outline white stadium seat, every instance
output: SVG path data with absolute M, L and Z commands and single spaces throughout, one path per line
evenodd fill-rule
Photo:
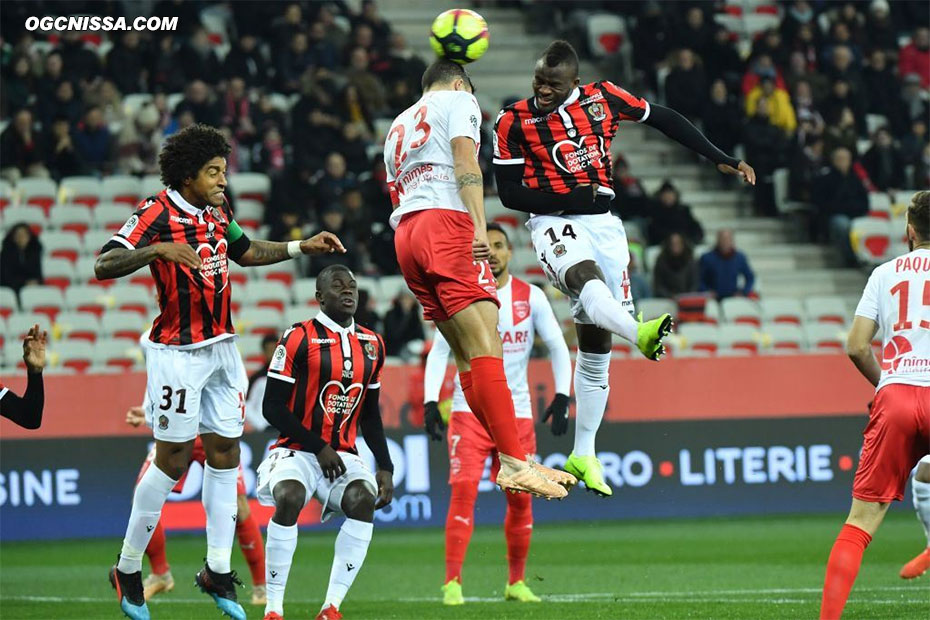
M 762 314 L 759 304 L 754 300 L 741 297 L 732 297 L 724 299 L 721 303 L 721 308 L 723 316 L 728 323 L 732 323 L 752 325 L 758 327 L 762 321 Z
M 134 208 L 143 197 L 142 195 L 141 182 L 139 178 L 128 175 L 113 175 L 103 179 L 101 187 L 101 202 L 119 203 L 124 204 L 128 207 Z
M 92 342 L 96 341 L 100 336 L 102 330 L 100 321 L 94 314 L 83 312 L 64 311 L 57 316 L 55 321 L 54 328 L 56 335 L 59 339 L 74 340 L 84 340 Z
M 59 187 L 59 192 L 60 202 L 64 203 L 83 204 L 87 206 L 92 207 L 101 201 L 102 184 L 98 178 L 91 176 L 73 176 L 62 178 Z
M 80 205 L 57 205 L 51 209 L 48 220 L 50 227 L 57 230 L 72 231 L 82 235 L 90 229 L 93 221 L 91 210 L 88 207 Z
M 763 322 L 786 323 L 799 325 L 803 322 L 804 312 L 800 300 L 792 298 L 762 298 L 760 302 L 762 317 Z
M 847 311 L 846 306 L 842 298 L 837 296 L 814 296 L 804 300 L 806 318 L 810 322 L 832 323 L 842 325 L 847 324 Z

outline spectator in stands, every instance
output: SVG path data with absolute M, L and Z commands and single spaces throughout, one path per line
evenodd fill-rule
M 831 166 L 828 172 L 814 181 L 812 199 L 816 209 L 812 221 L 813 226 L 812 235 L 815 241 L 829 240 L 840 252 L 846 262 L 851 265 L 856 264 L 855 255 L 851 247 L 849 236 L 852 218 L 868 214 L 869 204 L 867 190 L 852 168 L 853 158 L 850 150 L 840 147 L 831 153 Z
M 653 268 L 653 294 L 657 297 L 673 298 L 680 294 L 698 291 L 698 269 L 692 247 L 684 237 L 677 233 L 673 233 L 663 242 L 661 251 Z
M 847 45 L 838 45 L 833 47 L 830 55 L 829 62 L 825 64 L 824 71 L 825 75 L 832 81 L 842 80 L 848 83 L 853 93 L 857 95 L 863 91 L 861 77 L 853 51 Z
M 921 187 L 930 187 L 930 143 L 926 143 L 919 158 L 914 160 L 913 169 L 913 177 L 909 186 L 916 188 Z
M 816 24 L 816 15 L 809 0 L 793 0 L 786 8 L 783 20 L 780 27 L 784 39 L 789 41 L 794 40 L 798 31 L 804 26 L 812 26 Z
M 10 288 L 18 294 L 24 286 L 42 284 L 43 276 L 41 260 L 42 254 L 42 246 L 37 235 L 24 223 L 18 223 L 13 225 L 4 238 L 0 250 L 0 286 Z
M 738 295 L 749 296 L 753 291 L 755 276 L 744 253 L 736 249 L 733 231 L 728 229 L 718 231 L 716 246 L 701 256 L 699 268 L 699 290 L 713 293 L 718 300 Z
M 794 200 L 808 203 L 812 202 L 812 192 L 814 180 L 819 176 L 826 163 L 824 143 L 822 137 L 814 134 L 808 134 L 808 138 L 804 142 L 797 141 L 795 153 L 791 159 L 789 167 L 789 197 Z
M 401 291 L 394 300 L 392 306 L 384 316 L 384 337 L 387 356 L 403 356 L 407 345 L 413 340 L 424 340 L 424 333 L 420 315 L 420 310 L 415 298 L 408 291 Z
M 184 75 L 177 67 L 177 50 L 179 46 L 177 41 L 172 33 L 168 33 L 157 41 L 157 48 L 152 57 L 152 70 L 149 87 L 156 92 L 177 92 L 183 90 L 185 84 Z
M 75 147 L 83 162 L 90 168 L 100 172 L 109 173 L 113 167 L 115 151 L 113 137 L 104 121 L 102 109 L 98 106 L 91 106 L 87 111 L 82 122 L 78 126 L 74 136 Z
M 808 133 L 821 136 L 825 128 L 825 123 L 823 118 L 816 106 L 815 100 L 809 82 L 802 80 L 795 84 L 793 103 L 798 123 L 797 138 L 803 142 L 807 140 Z
M 693 121 L 701 117 L 703 105 L 702 99 L 693 94 L 706 92 L 706 80 L 703 70 L 699 65 L 693 52 L 689 49 L 683 49 L 678 52 L 676 65 L 666 78 L 665 85 L 666 100 L 669 106 Z M 700 9 L 696 10 L 700 13 Z
M 900 50 L 898 63 L 899 75 L 903 77 L 910 75 L 918 76 L 920 86 L 924 89 L 930 88 L 930 27 L 922 24 L 914 30 L 911 42 Z
M 307 50 L 309 63 L 317 69 L 322 69 L 328 71 L 332 71 L 337 68 L 338 60 L 338 51 L 335 45 L 328 39 L 323 22 L 318 21 L 311 24 L 309 31 L 308 44 Z
M 410 94 L 411 102 L 415 101 L 420 90 L 420 83 L 421 77 L 426 68 L 426 64 L 413 51 L 408 44 L 404 35 L 398 31 L 391 34 L 387 58 L 390 67 L 383 78 L 396 84 L 404 84 Z
M 877 48 L 872 50 L 868 58 L 868 63 L 862 72 L 863 94 L 868 100 L 866 109 L 867 113 L 884 115 L 890 122 L 896 111 L 896 101 L 892 93 L 897 93 L 901 88 L 894 73 L 888 62 L 885 50 Z
M 797 85 L 801 82 L 806 82 L 809 86 L 813 99 L 819 102 L 826 96 L 829 89 L 829 82 L 825 76 L 809 69 L 808 63 L 801 52 L 796 51 L 791 54 L 789 58 L 789 66 L 785 79 L 789 92 L 796 96 Z
M 54 118 L 62 116 L 68 118 L 70 123 L 75 124 L 81 119 L 82 107 L 76 95 L 73 81 L 66 79 L 59 82 L 50 99 L 41 99 L 37 102 L 38 116 L 43 126 L 52 122 Z
M 268 92 L 262 92 L 259 97 L 256 106 L 250 106 L 251 124 L 255 129 L 256 133 L 260 135 L 264 135 L 266 131 L 272 128 L 278 129 L 282 131 L 288 126 L 287 119 L 285 112 L 275 107 L 274 102 Z M 302 134 L 298 132 L 297 135 L 312 135 L 317 136 L 314 134 Z
M 925 146 L 929 143 L 927 130 L 928 128 L 926 119 L 917 119 L 910 123 L 906 132 L 900 140 L 900 147 L 904 160 L 908 162 L 913 162 L 920 158 Z M 919 187 L 922 185 L 917 185 L 914 187 Z
M 885 53 L 892 52 L 897 53 L 898 46 L 897 35 L 891 15 L 889 2 L 885 0 L 872 0 L 869 6 L 869 11 L 866 17 L 866 39 L 873 50 L 880 50 Z
M 188 84 L 185 90 L 185 97 L 176 107 L 174 113 L 177 117 L 184 111 L 188 111 L 192 114 L 194 122 L 216 126 L 220 126 L 221 113 L 210 89 L 204 81 L 194 80 Z
M 781 35 L 777 29 L 773 28 L 767 30 L 755 41 L 751 56 L 756 57 L 762 55 L 766 55 L 770 57 L 777 68 L 782 69 L 787 65 L 789 49 L 782 41 Z
M 847 30 L 849 39 L 858 45 L 862 45 L 865 41 L 865 16 L 858 9 L 857 3 L 849 1 L 842 4 L 833 19 L 834 24 L 843 25 Z
M 328 205 L 338 202 L 342 194 L 348 189 L 357 187 L 357 182 L 354 174 L 348 172 L 345 159 L 340 153 L 333 151 L 326 156 L 324 168 L 311 179 L 310 183 L 313 188 L 317 205 Z
M 848 108 L 853 113 L 854 123 L 854 128 L 857 133 L 864 133 L 866 128 L 865 123 L 865 99 L 852 91 L 848 82 L 841 79 L 833 82 L 830 94 L 821 106 L 824 117 L 829 124 L 837 124 L 843 109 Z
M 686 11 L 684 21 L 678 29 L 675 37 L 676 45 L 682 48 L 693 50 L 697 54 L 703 57 L 708 48 L 713 35 L 712 30 L 705 18 L 703 9 L 697 6 L 693 6 Z
M 344 213 L 337 202 L 323 208 L 320 214 L 320 221 L 319 230 L 338 231 L 332 233 L 339 237 L 348 253 L 338 256 L 334 254 L 315 256 L 310 264 L 310 276 L 317 276 L 321 270 L 330 265 L 341 264 L 346 266 L 353 270 L 359 269 L 359 261 L 358 244 L 351 230 L 346 226 Z
M 754 192 L 754 206 L 758 212 L 771 216 L 776 214 L 772 183 L 772 173 L 783 164 L 789 143 L 786 133 L 771 122 L 768 108 L 770 99 L 760 98 L 756 104 L 753 116 L 749 118 L 743 133 L 743 141 L 746 151 L 746 160 L 752 162 L 757 174 L 757 181 Z
M 43 101 L 50 101 L 52 100 L 60 82 L 64 79 L 63 68 L 64 67 L 62 57 L 59 51 L 53 50 L 44 58 L 44 69 L 40 78 L 34 82 L 36 89 L 36 95 L 40 106 Z M 40 113 L 38 118 L 43 118 Z
M 47 167 L 51 176 L 58 181 L 67 176 L 81 175 L 84 170 L 83 165 L 75 147 L 71 134 L 71 129 L 67 117 L 58 117 L 53 122 L 47 135 L 47 141 L 44 149 Z
M 357 123 L 348 123 L 344 125 L 342 133 L 342 139 L 339 145 L 339 151 L 343 156 L 346 162 L 347 169 L 353 174 L 358 175 L 363 173 L 370 169 L 370 163 L 367 151 L 367 142 L 363 134 L 364 124 Z
M 855 158 L 857 151 L 858 133 L 856 127 L 856 120 L 852 111 L 849 107 L 842 107 L 831 122 L 826 128 L 824 134 L 826 150 L 831 153 L 838 148 L 844 148 L 850 151 Z
M 238 142 L 245 145 L 250 145 L 259 137 L 251 118 L 251 104 L 245 81 L 241 76 L 233 76 L 228 81 L 225 95 L 223 100 L 221 122 L 232 130 Z
M 703 122 L 703 132 L 711 142 L 727 153 L 733 153 L 735 147 L 741 140 L 742 125 L 738 108 L 736 102 L 729 94 L 725 82 L 721 79 L 717 79 L 711 86 L 709 99 L 705 105 L 702 116 Z
M 613 159 L 613 166 L 612 177 L 617 198 L 611 204 L 617 215 L 623 220 L 626 225 L 633 224 L 642 231 L 646 232 L 652 212 L 652 197 L 648 196 L 640 180 L 630 172 L 627 160 L 623 155 L 618 153 Z
M 276 214 L 275 210 L 268 210 L 277 215 L 271 221 L 271 230 L 269 234 L 270 239 L 278 241 L 291 241 L 305 239 L 304 230 L 304 218 L 302 214 L 287 206 L 282 212 Z
M 294 41 L 294 35 L 306 32 L 306 26 L 303 19 L 301 5 L 296 2 L 287 4 L 282 15 L 274 20 L 271 27 L 272 36 L 270 42 L 272 46 L 272 57 L 278 57 L 284 49 L 289 46 L 293 47 Z
M 349 54 L 349 65 L 346 74 L 350 86 L 354 86 L 357 97 L 366 113 L 379 114 L 387 108 L 387 100 L 384 88 L 380 82 L 370 70 L 369 65 L 369 54 L 363 47 L 354 47 Z
M 3 77 L 2 105 L 3 117 L 8 117 L 11 111 L 26 107 L 30 102 L 30 98 L 35 89 L 32 73 L 31 64 L 28 57 L 24 55 L 17 55 L 10 63 L 10 72 L 4 66 Z
M 656 202 L 651 214 L 647 235 L 651 245 L 659 244 L 673 233 L 679 233 L 694 244 L 698 244 L 703 240 L 704 232 L 702 226 L 693 215 L 690 206 L 681 203 L 679 190 L 667 179 L 659 189 L 656 195 Z
M 794 109 L 787 91 L 783 88 L 776 88 L 774 77 L 765 76 L 746 96 L 746 113 L 748 117 L 756 116 L 756 109 L 760 100 L 764 98 L 767 102 L 768 119 L 771 124 L 779 128 L 789 136 L 796 130 L 797 123 Z
M 13 182 L 17 181 L 22 176 L 38 176 L 45 177 L 49 176 L 44 161 L 43 142 L 40 135 L 35 130 L 32 113 L 26 107 L 16 112 L 12 121 L 0 136 L 0 164 L 3 168 L 1 175 Z
M 761 54 L 751 64 L 748 71 L 743 75 L 741 86 L 741 91 L 745 97 L 766 77 L 774 79 L 776 88 L 786 88 L 785 83 L 782 75 L 780 71 L 774 64 L 771 57 L 767 54 Z
M 906 163 L 894 142 L 888 127 L 880 127 L 874 133 L 871 146 L 862 159 L 862 163 L 873 185 L 881 191 L 892 191 L 905 187 L 905 169 Z
M 254 34 L 246 33 L 232 40 L 232 48 L 224 60 L 224 73 L 227 78 L 234 76 L 240 76 L 249 88 L 261 88 L 268 85 L 270 76 L 269 65 L 258 46 L 258 40 Z
M 360 288 L 358 292 L 358 300 L 357 309 L 354 318 L 357 324 L 363 325 L 372 330 L 381 333 L 381 320 L 374 308 L 374 304 L 369 289 Z
M 101 63 L 98 55 L 87 47 L 81 39 L 82 32 L 74 30 L 66 30 L 61 35 L 61 43 L 59 49 L 61 53 L 65 71 L 70 78 L 75 80 L 83 88 L 101 74 Z
M 736 48 L 730 40 L 730 33 L 723 26 L 715 26 L 713 37 L 708 45 L 703 56 L 704 67 L 709 80 L 723 79 L 730 89 L 736 89 L 743 72 L 743 63 Z
M 254 167 L 255 171 L 261 172 L 269 176 L 274 180 L 279 179 L 284 175 L 287 165 L 284 143 L 280 132 L 276 127 L 272 126 L 265 131 Z
M 637 20 L 632 33 L 633 47 L 635 51 L 633 58 L 634 66 L 644 72 L 648 87 L 657 90 L 656 76 L 657 70 L 664 61 L 671 47 L 670 35 L 671 26 L 659 2 L 651 1 L 642 3 L 642 13 Z
M 140 107 L 134 119 L 130 119 L 124 124 L 118 140 L 117 170 L 124 174 L 158 174 L 158 169 L 157 157 L 163 140 L 163 136 L 160 125 L 160 114 L 154 103 L 146 103 Z
M 108 125 L 121 125 L 125 118 L 122 97 L 115 84 L 109 80 L 98 80 L 84 92 L 84 102 L 86 106 L 96 106 L 100 107 L 102 112 L 104 123 Z
M 139 31 L 128 31 L 123 34 L 106 56 L 106 76 L 114 82 L 119 91 L 126 93 L 146 92 L 148 88 L 148 61 L 147 54 L 143 47 L 142 40 Z
M 921 84 L 921 78 L 915 74 L 908 74 L 903 77 L 903 87 L 901 91 L 901 101 L 900 110 L 901 118 L 911 121 L 919 119 L 926 120 L 930 115 L 930 104 L 926 98 L 924 89 Z
M 791 43 L 793 51 L 789 59 L 789 65 L 793 71 L 797 71 L 798 67 L 794 63 L 798 61 L 792 61 L 792 57 L 796 54 L 801 58 L 805 69 L 805 73 L 812 75 L 821 75 L 818 71 L 820 65 L 819 58 L 819 47 L 817 37 L 818 30 L 815 25 L 809 24 L 804 24 L 798 29 L 797 33 Z M 826 90 L 825 84 L 823 89 Z
M 391 34 L 391 28 L 381 15 L 376 4 L 373 0 L 363 0 L 361 4 L 361 13 L 355 18 L 356 25 L 363 25 L 371 31 L 374 39 L 375 45 L 382 48 L 386 47 Z
M 305 32 L 297 32 L 292 35 L 290 46 L 277 54 L 276 74 L 278 89 L 286 95 L 301 91 L 301 80 L 304 74 L 310 67 L 310 58 L 308 38 Z

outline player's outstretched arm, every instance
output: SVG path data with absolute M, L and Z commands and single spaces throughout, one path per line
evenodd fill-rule
M 334 253 L 345 253 L 346 249 L 337 236 L 332 233 L 324 231 L 310 238 L 301 241 L 283 242 L 277 242 L 261 240 L 250 240 L 248 249 L 235 260 L 240 266 L 259 266 L 277 263 L 304 255 L 316 255 Z
M 523 170 L 521 165 L 505 164 L 494 164 L 494 172 L 500 200 L 505 207 L 518 211 L 543 215 L 566 211 L 578 214 L 592 214 L 606 212 L 607 208 L 595 205 L 598 185 L 585 184 L 579 185 L 567 193 L 559 194 L 525 187 L 522 182 Z
M 881 368 L 872 349 L 871 343 L 878 329 L 878 323 L 871 319 L 861 316 L 855 316 L 853 323 L 847 338 L 846 351 L 848 356 L 863 376 L 877 387 L 881 377 Z
M 712 161 L 721 173 L 737 175 L 748 183 L 754 185 L 756 180 L 755 172 L 747 163 L 732 157 L 723 152 L 707 139 L 694 125 L 678 112 L 670 108 L 653 104 L 650 108 L 649 116 L 644 123 L 661 131 L 667 136 Z
M 20 426 L 30 430 L 37 430 L 41 425 L 44 407 L 44 385 L 42 372 L 46 362 L 46 355 L 47 332 L 40 330 L 36 323 L 28 332 L 23 343 L 23 358 L 27 368 L 27 387 L 22 397 L 12 393 L 7 390 L 0 389 L 0 413 Z

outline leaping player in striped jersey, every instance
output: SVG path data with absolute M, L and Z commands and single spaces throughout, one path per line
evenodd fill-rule
M 605 411 L 609 390 L 608 372 L 613 333 L 635 345 L 646 358 L 658 361 L 664 350 L 662 342 L 673 324 L 669 314 L 645 322 L 634 318 L 628 270 L 629 250 L 622 222 L 609 211 L 615 193 L 612 187 L 610 145 L 621 121 L 641 122 L 651 126 L 713 162 L 721 173 L 735 175 L 754 185 L 755 173 L 749 165 L 722 152 L 676 111 L 648 102 L 607 81 L 580 84 L 578 57 L 570 43 L 555 40 L 536 63 L 533 84 L 534 96 L 509 105 L 499 113 L 494 134 L 494 168 L 500 199 L 506 207 L 532 214 L 528 223 L 539 262 L 552 283 L 571 298 L 579 346 L 575 369 L 576 429 L 574 448 L 564 468 L 585 482 L 587 489 L 604 496 L 612 495 L 595 452 L 595 436 Z

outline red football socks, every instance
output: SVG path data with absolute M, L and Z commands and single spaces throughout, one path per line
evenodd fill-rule
M 445 528 L 446 546 L 446 583 L 456 578 L 461 582 L 462 567 L 473 530 L 474 507 L 477 496 L 477 481 L 471 482 L 455 482 L 451 484 L 452 491 Z
M 259 525 L 251 512 L 247 518 L 238 520 L 236 526 L 236 532 L 240 548 L 248 564 L 254 586 L 264 585 L 266 581 L 265 574 L 265 562 L 264 545 Z
M 525 569 L 532 532 L 532 521 L 531 498 L 528 494 L 522 493 L 513 494 L 507 493 L 506 497 L 508 505 L 504 525 L 507 548 L 507 555 L 509 570 L 509 585 L 525 579 Z
M 478 416 L 485 423 L 499 453 L 515 458 L 524 461 L 526 452 L 520 443 L 512 398 L 506 378 L 502 358 L 486 356 L 471 359 L 472 400 L 468 404 Z
M 871 535 L 856 526 L 845 524 L 837 537 L 828 560 L 826 575 L 823 592 L 820 616 L 820 620 L 839 620 L 860 567 L 864 551 L 872 539 Z
M 460 382 L 466 402 L 477 420 L 479 421 L 490 437 L 491 431 L 485 419 L 478 406 L 474 390 L 471 371 L 465 371 L 459 373 Z
M 145 553 L 149 560 L 152 574 L 161 575 L 167 573 L 170 569 L 166 555 L 166 538 L 163 526 L 159 521 L 146 548 Z

